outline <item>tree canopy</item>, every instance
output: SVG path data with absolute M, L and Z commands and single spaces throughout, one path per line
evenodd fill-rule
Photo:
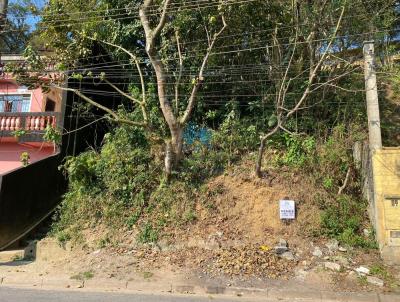
M 358 62 L 362 59 L 362 41 L 373 39 L 377 41 L 378 53 L 386 56 L 395 50 L 389 43 L 397 38 L 398 1 L 375 0 L 366 2 L 361 0 L 314 1 L 290 0 L 262 1 L 258 0 L 232 1 L 147 0 L 143 1 L 113 0 L 50 0 L 43 10 L 38 28 L 47 49 L 53 52 L 57 68 L 68 76 L 84 82 L 97 80 L 108 84 L 132 103 L 118 112 L 100 106 L 114 121 L 141 127 L 166 144 L 166 155 L 171 151 L 175 161 L 165 165 L 177 166 L 182 155 L 183 131 L 190 121 L 211 126 L 219 125 L 233 112 L 251 121 L 261 139 L 260 160 L 267 140 L 279 130 L 289 133 L 310 132 L 318 125 L 333 126 L 336 122 L 350 123 L 356 118 L 364 119 L 362 100 L 363 73 Z M 113 60 L 100 68 L 88 63 L 88 59 L 102 60 L 93 51 L 96 45 L 104 49 Z M 85 100 L 96 106 L 82 91 L 72 90 Z M 352 98 L 343 97 L 351 92 Z

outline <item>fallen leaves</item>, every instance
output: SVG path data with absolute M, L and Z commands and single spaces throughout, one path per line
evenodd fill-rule
M 230 276 L 254 276 L 272 278 L 277 278 L 286 277 L 291 274 L 296 264 L 292 260 L 292 262 L 280 258 L 269 249 L 264 248 L 264 249 L 259 246 L 245 246 L 241 247 L 234 247 L 222 249 L 215 252 L 211 260 L 211 265 L 209 265 L 209 272 L 212 274 L 226 274 Z

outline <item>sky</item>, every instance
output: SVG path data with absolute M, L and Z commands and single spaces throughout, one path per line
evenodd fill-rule
M 32 27 L 32 30 L 35 26 L 35 25 L 39 20 L 39 18 L 38 17 L 30 16 L 27 19 L 28 25 L 29 23 Z M 31 2 L 37 6 L 37 7 L 42 8 L 47 1 L 48 0 L 30 0 Z M 14 4 L 19 3 L 22 1 L 20 0 L 9 0 L 9 4 Z

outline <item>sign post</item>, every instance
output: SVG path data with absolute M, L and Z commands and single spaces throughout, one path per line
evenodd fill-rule
M 296 212 L 295 201 L 286 199 L 282 200 L 280 200 L 280 219 L 283 221 L 288 222 L 292 220 L 296 219 Z

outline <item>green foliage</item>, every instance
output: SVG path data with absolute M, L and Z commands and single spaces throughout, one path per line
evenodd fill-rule
M 222 151 L 229 163 L 235 160 L 244 152 L 254 150 L 258 143 L 259 139 L 257 128 L 250 120 L 240 119 L 239 112 L 234 109 L 229 112 L 221 124 L 218 131 L 215 132 L 213 136 L 213 145 L 215 149 Z
M 352 154 L 352 149 L 354 142 L 361 140 L 364 136 L 363 130 L 353 125 L 346 127 L 339 125 L 333 129 L 328 137 L 321 142 L 316 144 L 313 159 L 308 161 L 308 173 L 312 173 L 316 183 L 321 185 L 321 195 L 317 196 L 317 202 L 322 210 L 321 219 L 321 231 L 323 235 L 337 239 L 343 244 L 356 247 L 369 248 L 375 248 L 376 244 L 373 238 L 367 238 L 362 234 L 362 230 L 367 227 L 366 221 L 368 221 L 367 208 L 367 204 L 360 196 L 359 183 L 353 175 L 358 172 L 354 166 Z M 350 168 L 350 177 L 342 195 L 338 195 L 339 187 L 343 186 L 347 174 Z
M 70 240 L 71 240 L 71 238 L 70 234 L 63 231 L 60 231 L 57 233 L 57 237 L 56 237 L 59 243 L 64 244 Z
M 281 157 L 280 162 L 281 164 L 296 167 L 300 167 L 304 165 L 314 155 L 315 151 L 316 143 L 314 137 L 302 137 L 298 135 L 292 135 L 284 132 L 283 138 L 285 147 L 285 154 Z
M 386 285 L 391 288 L 397 290 L 400 286 L 400 280 L 393 275 L 390 270 L 381 263 L 375 263 L 370 266 L 370 273 L 384 280 Z
M 154 149 L 150 149 L 142 130 L 130 127 L 122 127 L 107 135 L 100 151 L 90 150 L 75 157 L 68 157 L 61 168 L 65 171 L 69 178 L 70 183 L 69 190 L 65 195 L 53 228 L 55 236 L 59 234 L 69 239 L 74 239 L 79 231 L 89 227 L 94 224 L 104 223 L 110 229 L 132 228 L 136 225 L 142 226 L 138 240 L 143 243 L 157 241 L 159 230 L 168 225 L 192 223 L 196 218 L 194 210 L 194 196 L 201 181 L 196 179 L 199 175 L 205 179 L 209 173 L 214 173 L 219 159 L 213 152 L 205 150 L 195 152 L 181 165 L 184 169 L 189 162 L 193 169 L 179 175 L 173 182 L 166 184 L 162 182 L 163 174 Z M 202 171 L 202 160 L 208 158 L 207 170 Z
M 30 156 L 28 152 L 22 152 L 20 156 L 20 160 L 23 166 L 25 167 L 29 165 L 30 161 Z
M 353 125 L 346 127 L 340 123 L 329 132 L 326 138 L 307 135 L 293 135 L 286 133 L 275 136 L 270 142 L 276 149 L 274 162 L 278 165 L 279 170 L 282 166 L 294 168 L 298 174 L 305 173 L 320 189 L 315 198 L 321 210 L 321 228 L 315 234 L 336 238 L 343 244 L 351 246 L 366 248 L 376 248 L 374 238 L 366 238 L 362 233 L 363 228 L 367 227 L 366 221 L 368 221 L 367 210 L 367 204 L 360 196 L 359 182 L 355 176 L 357 172 L 353 164 L 352 149 L 354 142 L 364 139 L 364 134 L 362 130 Z M 338 191 L 343 184 L 350 168 L 351 173 L 341 196 Z
M 51 126 L 52 125 L 47 125 L 44 133 L 43 138 L 46 142 L 51 142 L 57 145 L 59 145 L 61 142 L 62 136 L 61 132 L 57 129 Z
M 126 225 L 131 229 L 135 224 L 136 226 L 136 224 L 140 218 L 141 214 L 141 212 L 138 211 L 134 212 L 131 216 L 130 215 L 126 221 Z
M 94 276 L 94 272 L 92 271 L 86 271 L 72 276 L 71 275 L 70 279 L 75 280 L 82 281 L 92 279 Z
M 153 243 L 157 241 L 158 239 L 158 233 L 156 229 L 149 223 L 146 223 L 142 228 L 139 234 L 137 239 L 139 243 Z
M 73 73 L 71 76 L 72 79 L 75 79 L 81 82 L 83 79 L 83 74 L 79 73 Z
M 330 177 L 325 177 L 323 180 L 323 185 L 325 189 L 332 189 L 333 187 L 334 180 Z
M 98 242 L 98 248 L 100 248 L 101 249 L 106 247 L 106 246 L 110 244 L 110 238 L 108 237 L 104 237 L 106 238 L 101 238 Z
M 95 151 L 88 151 L 76 157 L 67 157 L 63 166 L 59 168 L 66 170 L 67 174 L 68 174 L 71 186 L 78 187 L 83 187 L 88 186 L 93 183 L 96 179 L 96 167 L 98 155 Z
M 18 129 L 20 130 L 16 130 L 12 132 L 13 136 L 18 139 L 18 138 L 22 137 L 27 134 L 27 131 L 22 129 Z
M 25 49 L 23 54 L 26 61 L 33 70 L 37 70 L 38 71 L 43 69 L 44 67 L 44 63 L 40 55 L 32 46 L 33 45 L 28 45 Z
M 387 286 L 388 286 L 393 289 L 398 289 L 400 286 L 400 280 L 393 275 L 387 267 L 386 267 L 381 263 L 375 263 L 370 266 L 370 273 L 384 280 Z
M 363 235 L 361 235 L 364 224 L 367 219 L 366 207 L 367 207 L 365 202 L 347 195 L 338 196 L 335 201 L 327 202 L 324 206 L 321 219 L 322 229 L 323 234 L 327 235 L 327 236 L 336 238 L 343 244 L 355 247 L 370 248 L 376 248 L 376 244 L 373 238 L 367 238 Z
M 33 0 L 20 0 L 16 1 L 9 1 L 7 13 L 8 16 L 7 21 L 6 29 L 2 34 L 0 40 L 0 48 L 1 52 L 6 53 L 18 53 L 22 52 L 30 40 L 34 37 L 32 33 L 31 27 L 31 23 L 29 20 L 29 16 L 34 15 L 38 12 L 36 4 Z
M 370 266 L 370 273 L 373 275 L 375 275 L 384 279 L 388 279 L 390 275 L 387 270 L 382 264 L 378 263 Z
M 184 159 L 181 166 L 181 170 L 178 176 L 180 179 L 189 184 L 201 184 L 204 180 L 213 175 L 216 175 L 222 172 L 224 168 L 232 159 L 229 152 L 225 152 L 225 150 L 217 150 L 209 149 L 203 146 L 202 146 L 196 150 L 188 157 Z

